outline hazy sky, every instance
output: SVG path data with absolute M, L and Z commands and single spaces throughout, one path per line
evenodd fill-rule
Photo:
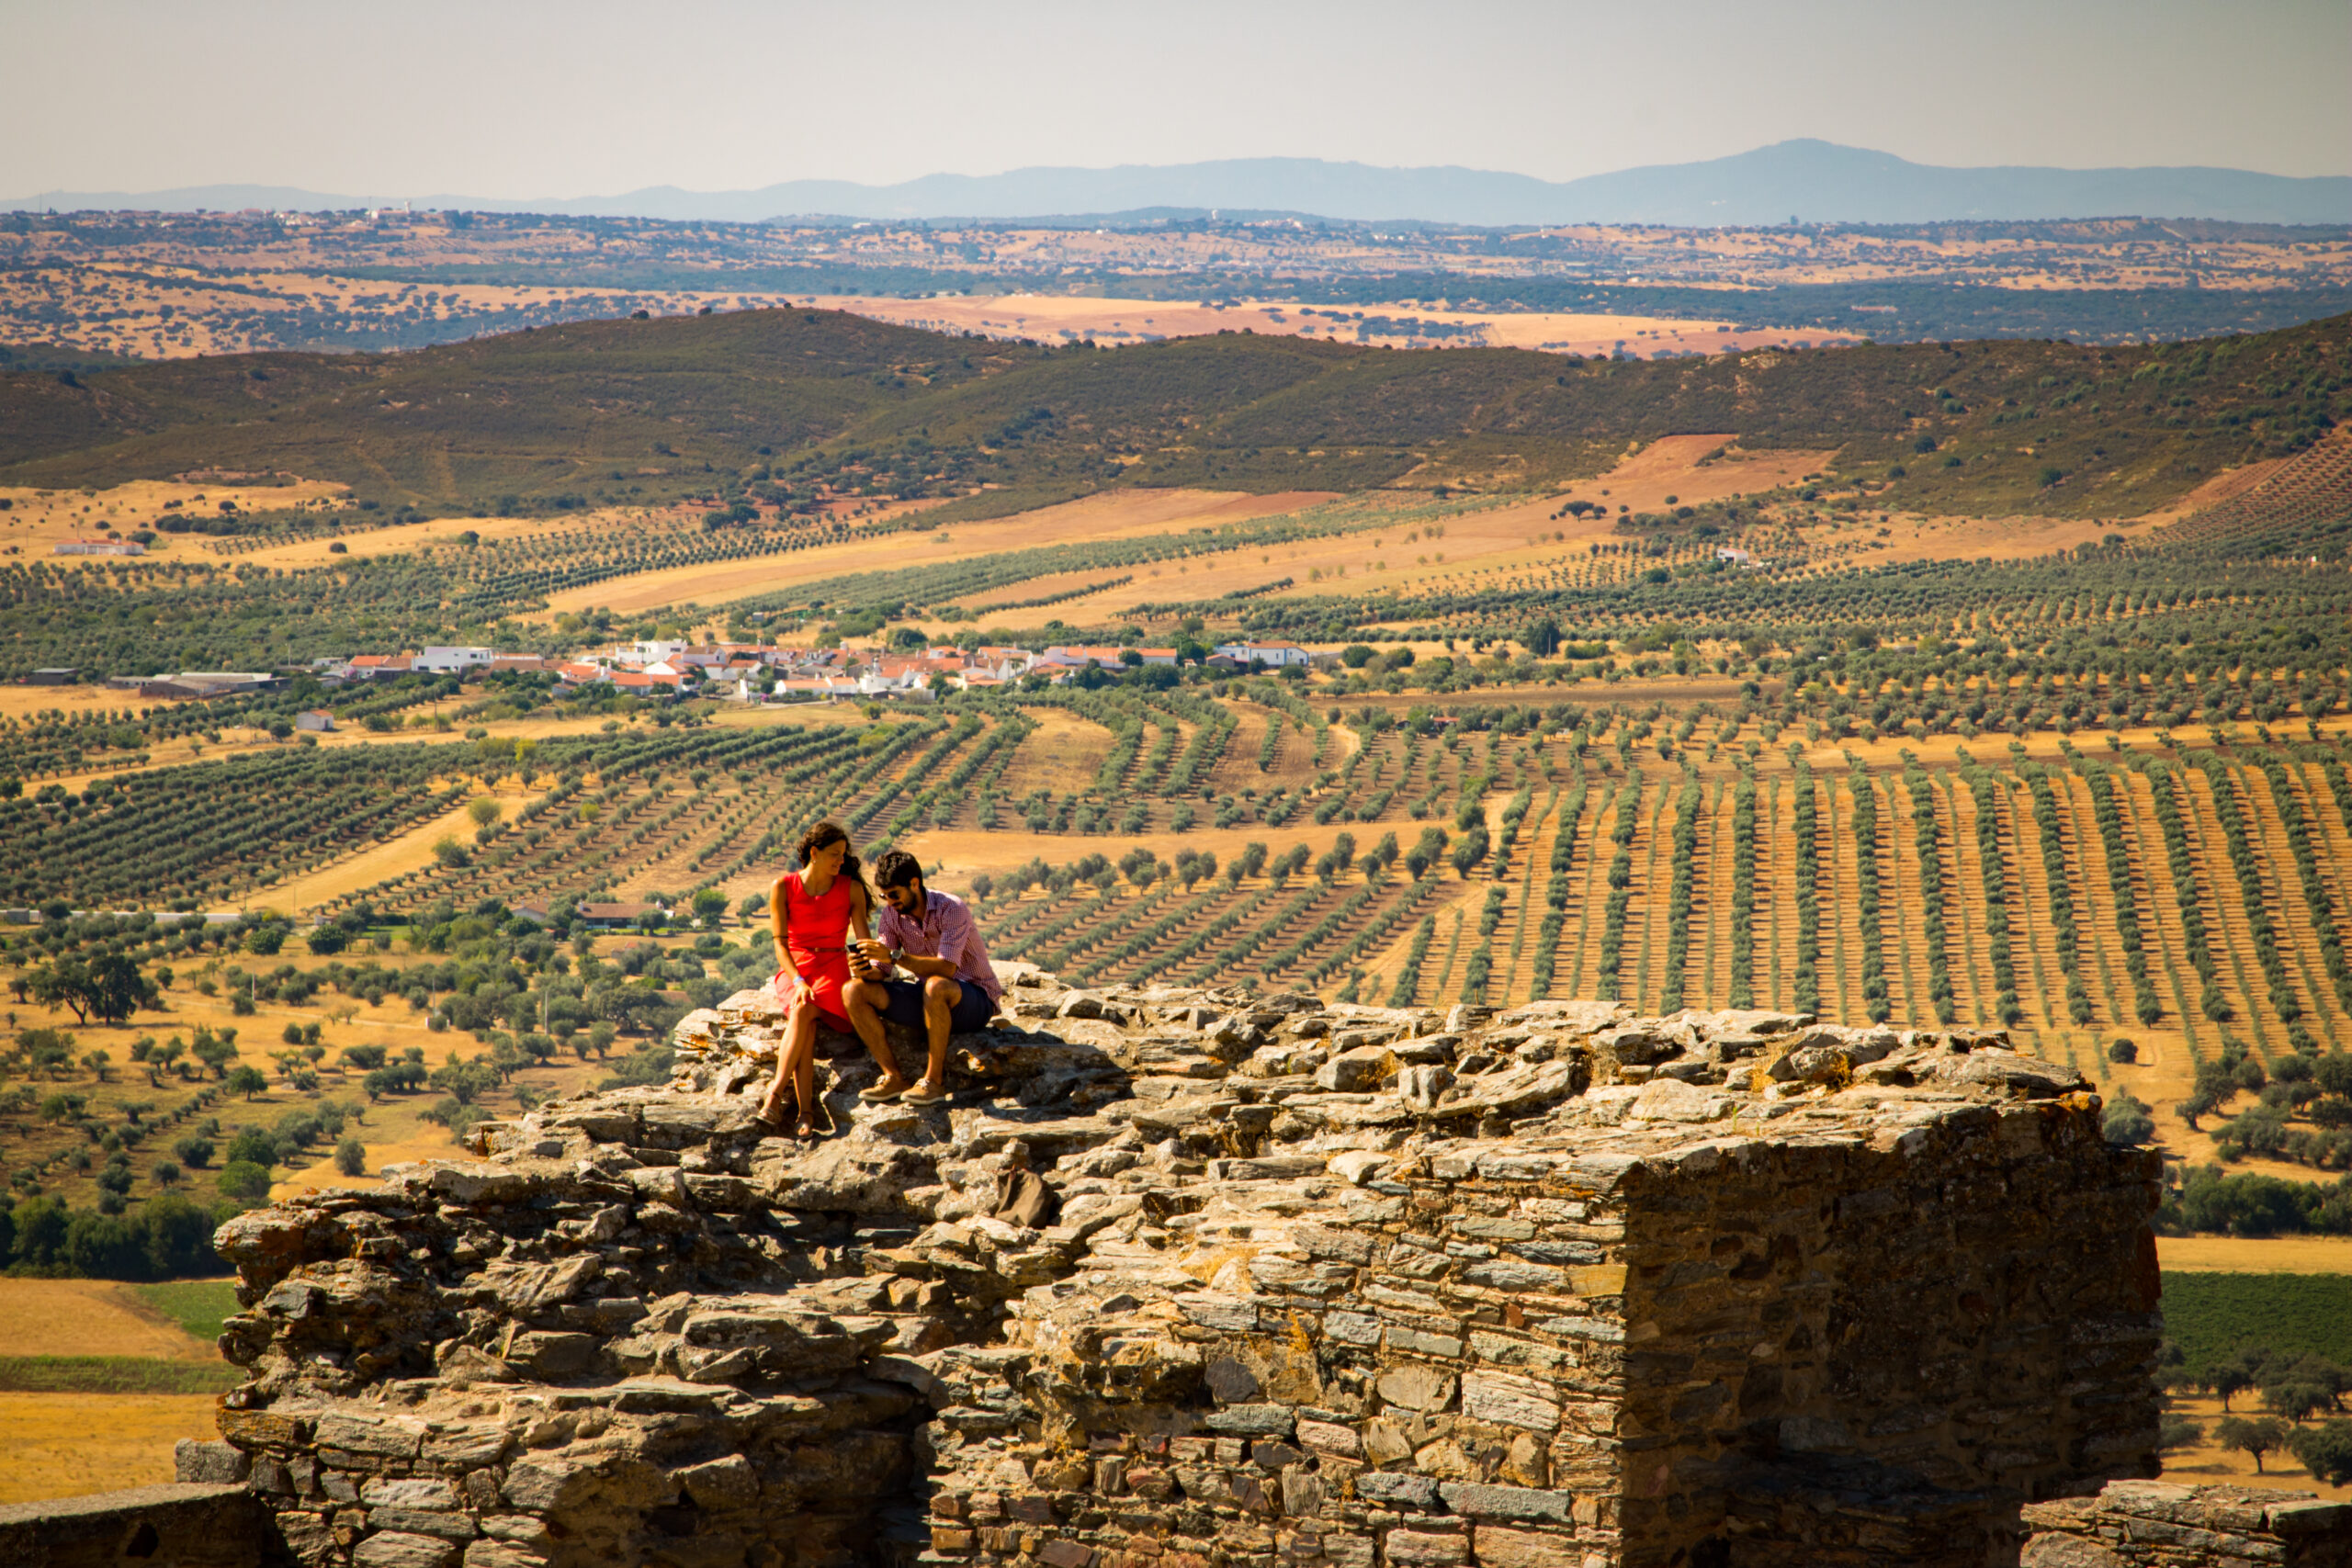
M 2217 164 L 2296 175 L 2352 173 L 2352 5 L 2343 0 L 1719 0 L 1272 3 L 758 3 L 743 0 L 0 0 L 0 58 L 7 61 L 0 196 L 250 181 L 377 197 L 457 193 L 500 199 L 608 194 L 660 183 L 721 190 L 813 176 L 885 183 L 938 171 L 985 174 L 1032 164 L 1102 165 L 1280 154 L 1411 165 L 1455 164 L 1556 178 L 1732 153 L 1790 137 L 1814 136 L 1940 164 Z

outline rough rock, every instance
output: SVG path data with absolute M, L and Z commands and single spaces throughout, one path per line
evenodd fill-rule
M 813 1146 L 787 1142 L 749 1114 L 779 1039 L 773 1002 L 749 992 L 681 1023 L 672 1084 L 576 1096 L 477 1130 L 476 1157 L 390 1171 L 381 1189 L 299 1198 L 222 1228 L 243 1303 L 221 1343 L 250 1377 L 222 1403 L 222 1445 L 187 1445 L 184 1466 L 209 1477 L 246 1472 L 298 1560 L 342 1567 L 886 1562 L 1072 1568 L 1374 1568 L 1379 1563 L 1555 1568 L 1718 1561 L 1862 1561 L 1881 1540 L 1944 1562 L 1963 1544 L 2016 1540 L 2017 1504 L 2154 1470 L 2154 1157 L 2100 1139 L 2098 1100 L 2075 1074 L 1973 1034 L 1838 1029 L 1758 1010 L 1637 1020 L 1617 1003 L 1430 1011 L 1170 987 L 1072 990 L 1024 973 L 1001 1021 L 953 1043 L 950 1101 L 928 1110 L 859 1101 L 871 1065 L 842 1057 L 826 1101 L 838 1133 Z

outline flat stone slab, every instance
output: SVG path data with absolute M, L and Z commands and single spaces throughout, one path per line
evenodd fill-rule
M 115 1568 L 119 1563 L 136 1562 L 147 1568 L 248 1568 L 282 1560 L 283 1548 L 261 1502 L 243 1484 L 171 1483 L 0 1506 L 0 1561 L 16 1568 Z

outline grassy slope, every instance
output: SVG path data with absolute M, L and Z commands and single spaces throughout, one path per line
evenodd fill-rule
M 200 1339 L 212 1339 L 220 1336 L 224 1319 L 237 1310 L 235 1281 L 228 1280 L 175 1281 L 126 1287 L 159 1312 L 179 1323 L 188 1335 Z
M 673 467 L 701 476 L 704 461 L 747 462 L 760 446 L 791 448 L 831 436 L 876 406 L 924 385 L 897 372 L 922 367 L 936 385 L 1004 365 L 952 340 L 833 312 L 762 311 L 701 318 L 585 322 L 387 356 L 270 354 L 153 363 L 133 375 L 0 377 L 0 425 L 10 433 L 0 460 L 20 482 L 58 483 L 107 474 L 163 474 L 195 466 L 278 467 L 346 480 L 373 494 L 447 499 L 506 488 L 536 492 L 575 483 L 578 464 Z
M 74 1393 L 147 1395 L 219 1393 L 236 1386 L 244 1377 L 241 1370 L 229 1365 L 161 1361 L 128 1357 L 0 1357 L 0 1393 Z
M 888 452 L 917 440 L 982 449 L 980 477 L 1052 494 L 1124 483 L 1341 489 L 1397 479 L 1521 489 L 1593 471 L 1627 442 L 1672 433 L 1736 432 L 1748 446 L 1843 447 L 1845 463 L 1911 466 L 1889 503 L 1931 511 L 2011 510 L 2120 515 L 2165 502 L 2225 466 L 2280 451 L 2352 409 L 2342 388 L 2352 315 L 2253 337 L 2155 348 L 2081 348 L 2060 343 L 1931 344 L 1611 364 L 1513 350 L 1391 351 L 1238 333 L 1108 351 L 985 344 L 829 312 L 766 310 L 644 321 L 584 322 L 379 358 L 279 354 L 152 363 L 105 372 L 0 374 L 0 480 L 47 485 L 103 482 L 209 465 L 285 468 L 390 498 L 448 503 L 508 491 L 542 496 L 641 468 L 673 491 L 724 485 L 764 446 L 831 468 L 849 452 Z

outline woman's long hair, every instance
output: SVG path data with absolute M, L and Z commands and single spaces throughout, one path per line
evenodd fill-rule
M 876 898 L 847 829 L 836 820 L 828 818 L 819 821 L 805 830 L 798 840 L 796 850 L 800 868 L 805 871 L 814 852 L 837 841 L 850 846 L 843 858 L 839 874 L 849 880 L 863 891 L 868 911 L 876 906 Z

